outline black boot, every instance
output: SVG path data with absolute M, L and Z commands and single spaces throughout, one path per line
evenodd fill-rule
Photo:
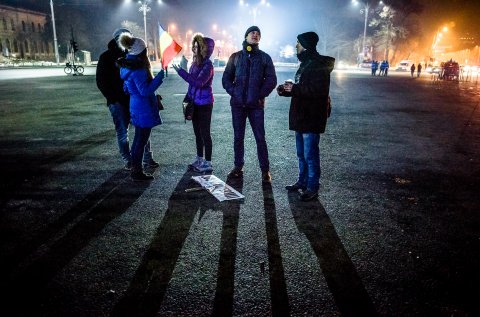
M 153 180 L 154 178 L 154 176 L 150 174 L 146 174 L 141 170 L 132 170 L 131 175 L 131 179 L 134 181 L 146 181 Z

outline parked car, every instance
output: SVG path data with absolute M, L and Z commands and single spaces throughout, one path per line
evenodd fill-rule
M 359 67 L 362 68 L 366 68 L 370 69 L 371 67 L 372 61 L 370 60 L 364 60 L 363 62 L 359 64 Z
M 397 65 L 395 69 L 397 71 L 410 71 L 410 68 L 411 66 L 414 62 L 411 60 L 401 60 Z

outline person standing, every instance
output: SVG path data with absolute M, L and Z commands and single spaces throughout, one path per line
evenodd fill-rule
M 288 191 L 296 191 L 301 190 L 299 197 L 302 201 L 308 201 L 316 199 L 318 195 L 321 172 L 319 143 L 321 134 L 325 132 L 326 125 L 330 112 L 330 99 L 329 95 L 330 79 L 330 74 L 333 70 L 335 61 L 332 57 L 320 55 L 315 48 L 319 38 L 315 32 L 307 32 L 298 35 L 296 44 L 297 56 L 301 63 L 295 75 L 295 83 L 287 82 L 277 87 L 277 92 L 280 96 L 291 97 L 289 116 L 289 129 L 295 131 L 298 166 L 299 171 L 297 180 L 294 184 L 285 186 Z
M 107 100 L 107 105 L 111 114 L 114 123 L 119 151 L 124 163 L 125 170 L 131 170 L 132 163 L 128 135 L 128 129 L 130 120 L 129 105 L 129 96 L 123 91 L 123 81 L 120 77 L 120 70 L 115 63 L 118 59 L 126 56 L 126 52 L 119 47 L 118 41 L 120 34 L 125 33 L 132 34 L 127 28 L 117 28 L 113 34 L 113 39 L 109 41 L 107 50 L 100 55 L 96 70 L 96 85 Z M 153 160 L 152 153 L 150 149 L 150 141 L 148 141 L 145 147 L 143 162 L 144 166 L 150 168 L 155 168 L 159 166 L 157 162 Z
M 132 162 L 131 179 L 137 181 L 150 180 L 154 178 L 153 175 L 144 173 L 142 166 L 142 159 L 145 147 L 150 137 L 151 130 L 154 126 L 161 125 L 162 121 L 159 113 L 155 91 L 163 83 L 164 73 L 162 69 L 154 78 L 151 70 L 151 66 L 148 58 L 146 45 L 143 39 L 134 37 L 128 33 L 122 33 L 119 39 L 120 45 L 129 51 L 125 58 L 121 58 L 117 62 L 120 66 L 120 76 L 124 83 L 124 90 L 130 94 L 130 112 L 131 122 L 135 128 L 135 134 L 131 150 Z
M 376 76 L 376 73 L 378 69 L 378 61 L 373 60 L 371 64 L 371 68 L 372 76 Z
M 214 50 L 215 44 L 213 39 L 198 34 L 193 37 L 192 44 L 193 62 L 189 72 L 177 65 L 172 65 L 178 74 L 189 84 L 185 101 L 192 101 L 194 105 L 194 110 L 192 122 L 196 143 L 197 156 L 189 167 L 198 172 L 211 172 L 213 169 L 211 161 L 212 159 L 212 140 L 210 132 L 213 104 L 214 100 L 212 86 L 214 71 L 213 63 L 209 59 Z
M 248 119 L 254 135 L 257 147 L 257 153 L 262 174 L 262 182 L 269 183 L 271 179 L 267 145 L 265 136 L 264 117 L 265 98 L 272 92 L 277 83 L 277 79 L 272 59 L 268 54 L 259 49 L 259 44 L 261 37 L 260 27 L 252 26 L 245 31 L 245 39 L 242 44 L 243 49 L 231 55 L 227 63 L 222 79 L 222 83 L 223 87 L 231 97 L 230 102 L 232 117 L 232 122 L 234 133 L 234 168 L 229 172 L 228 177 L 237 178 L 243 176 L 244 156 L 244 140 L 246 125 L 246 120 Z
M 420 63 L 418 63 L 417 70 L 417 78 L 420 77 L 422 69 L 422 64 Z
M 386 62 L 384 59 L 380 64 L 379 76 L 384 76 L 386 66 Z
M 413 78 L 415 71 L 415 65 L 413 62 L 410 69 L 411 71 L 411 77 Z

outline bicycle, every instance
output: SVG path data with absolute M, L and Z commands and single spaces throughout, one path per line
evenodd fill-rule
M 71 64 L 68 62 L 67 61 L 65 68 L 64 67 L 64 72 L 67 74 L 71 74 L 73 70 L 74 74 L 83 74 L 84 70 L 84 67 L 80 65 Z

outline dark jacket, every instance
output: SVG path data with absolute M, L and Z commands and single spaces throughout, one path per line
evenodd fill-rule
M 201 54 L 203 58 L 203 62 L 199 65 L 193 62 L 188 73 L 183 69 L 179 69 L 178 73 L 189 85 L 187 95 L 190 100 L 192 99 L 196 105 L 208 105 L 213 104 L 214 100 L 212 86 L 214 71 L 213 65 L 210 59 L 209 59 L 213 52 L 215 43 L 213 39 L 207 38 L 203 38 L 203 40 L 199 42 Z
M 102 53 L 99 59 L 96 70 L 96 80 L 97 86 L 107 100 L 107 105 L 113 104 L 117 102 L 127 107 L 129 104 L 129 96 L 123 91 L 123 81 L 120 77 L 120 69 L 116 65 L 117 58 L 125 57 L 125 53 L 118 48 L 117 42 L 113 39 L 108 44 L 108 50 Z
M 164 75 L 163 70 L 152 79 L 150 75 L 137 56 L 128 54 L 126 58 L 118 61 L 121 66 L 120 74 L 124 82 L 125 89 L 130 95 L 130 112 L 131 122 L 134 126 L 144 128 L 151 128 L 162 123 L 159 113 L 155 92 L 160 85 L 162 84 Z
M 295 75 L 295 83 L 292 88 L 291 94 L 282 93 L 282 96 L 292 96 L 290 107 L 289 116 L 289 129 L 301 133 L 324 133 L 328 116 L 328 104 L 330 81 L 330 73 L 333 71 L 335 59 L 331 57 L 319 55 L 317 51 L 305 51 L 301 54 L 306 54 L 302 59 L 300 66 Z
M 265 99 L 272 91 L 275 88 L 277 81 L 275 70 L 271 57 L 266 53 L 257 48 L 249 53 L 245 48 L 243 50 L 233 53 L 228 60 L 222 79 L 222 83 L 223 87 L 231 97 L 230 104 L 232 106 L 242 107 L 263 108 L 265 103 Z

